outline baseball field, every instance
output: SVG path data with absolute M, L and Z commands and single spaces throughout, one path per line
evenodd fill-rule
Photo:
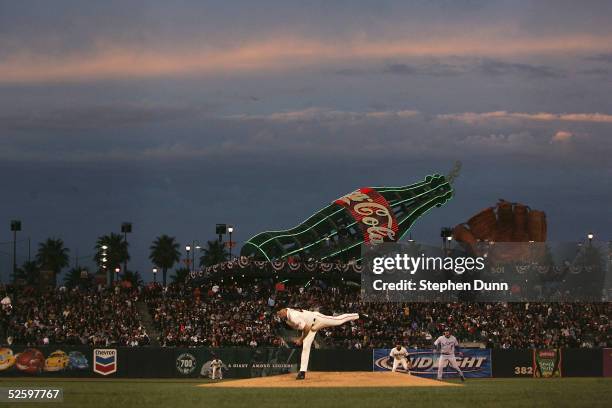
M 396 382 L 391 386 L 378 386 L 374 384 L 383 377 L 371 377 L 371 373 L 356 373 L 356 386 L 346 386 L 351 384 L 352 373 L 332 374 L 320 377 L 314 373 L 309 380 L 298 382 L 289 378 L 274 377 L 262 378 L 255 382 L 248 383 L 227 380 L 213 385 L 201 380 L 124 380 L 8 379 L 0 381 L 0 387 L 63 387 L 65 400 L 61 403 L 48 403 L 43 406 L 107 408 L 134 407 L 268 407 L 345 407 L 349 408 L 366 407 L 370 408 L 387 407 L 533 407 L 608 407 L 612 378 L 508 379 L 473 379 L 462 383 L 458 381 L 446 381 L 437 385 L 432 381 L 431 386 L 414 384 L 404 376 L 400 375 L 391 381 L 406 381 L 405 385 Z M 34 403 L 19 403 L 12 406 L 41 406 Z M 327 383 L 334 379 L 343 381 L 337 385 Z M 370 376 L 371 380 L 370 387 L 363 384 Z

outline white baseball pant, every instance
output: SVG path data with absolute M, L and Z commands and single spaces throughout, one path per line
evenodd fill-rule
M 401 358 L 403 359 L 394 359 L 393 364 L 392 372 L 394 372 L 398 369 L 396 368 L 401 365 L 404 369 L 405 370 L 409 372 L 408 363 L 406 358 Z
M 359 315 L 355 313 L 344 314 L 336 316 L 327 316 L 314 311 L 315 316 L 311 328 L 311 330 L 304 339 L 302 345 L 302 349 L 300 371 L 307 371 L 309 360 L 310 350 L 315 337 L 318 330 L 329 327 L 339 326 L 347 322 L 359 319 Z
M 437 378 L 442 379 L 444 367 L 448 364 L 457 371 L 459 375 L 464 376 L 456 361 L 455 354 L 440 354 L 438 361 L 438 365 Z
M 223 376 L 222 373 L 221 367 L 217 367 L 213 366 L 212 369 L 212 378 L 213 380 L 217 378 L 222 379 Z

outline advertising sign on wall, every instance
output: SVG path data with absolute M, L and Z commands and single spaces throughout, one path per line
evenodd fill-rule
M 603 349 L 603 376 L 608 377 L 612 377 L 612 348 L 607 348 Z
M 460 354 L 456 356 L 457 363 L 464 374 L 466 378 L 475 378 L 492 377 L 491 349 L 462 349 Z M 439 354 L 429 350 L 409 350 L 409 357 L 411 365 L 410 373 L 419 376 L 433 378 L 437 377 Z M 393 363 L 389 356 L 391 349 L 374 349 L 373 354 L 373 371 L 391 371 Z M 453 377 L 458 377 L 457 372 L 447 364 L 443 371 L 444 378 Z M 401 368 L 397 371 L 404 372 Z
M 212 375 L 211 361 L 216 358 L 220 360 L 223 378 L 248 378 L 283 374 L 296 371 L 298 354 L 295 349 L 281 348 L 231 348 L 221 349 L 196 348 L 192 349 L 174 349 L 174 355 L 175 375 L 183 377 L 195 377 L 208 378 Z
M 91 356 L 86 349 L 75 349 L 69 346 L 66 347 L 58 346 L 53 348 L 47 347 L 32 348 L 16 347 L 11 348 L 7 347 L 0 348 L 0 375 L 14 376 L 25 375 L 48 375 L 71 376 L 79 376 L 91 370 Z
M 562 354 L 560 349 L 543 349 L 539 350 L 533 350 L 533 367 L 534 377 L 546 378 L 555 377 L 560 377 L 561 375 Z

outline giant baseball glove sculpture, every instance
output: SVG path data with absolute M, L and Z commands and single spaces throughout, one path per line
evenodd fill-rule
M 531 209 L 526 205 L 518 203 L 513 203 L 500 199 L 496 206 L 487 208 L 474 215 L 465 223 L 457 225 L 453 230 L 453 237 L 459 242 L 464 243 L 473 254 L 479 253 L 478 248 L 478 242 L 496 242 L 500 243 L 517 242 L 545 242 L 547 233 L 546 214 L 542 211 Z

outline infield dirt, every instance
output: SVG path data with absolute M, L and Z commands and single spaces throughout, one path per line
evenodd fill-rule
M 296 374 L 292 374 L 246 379 L 233 380 L 197 385 L 201 387 L 258 388 L 303 388 L 312 387 L 316 388 L 343 387 L 438 387 L 459 386 L 461 385 L 398 373 L 386 372 L 308 372 L 305 380 L 298 381 L 294 378 Z

